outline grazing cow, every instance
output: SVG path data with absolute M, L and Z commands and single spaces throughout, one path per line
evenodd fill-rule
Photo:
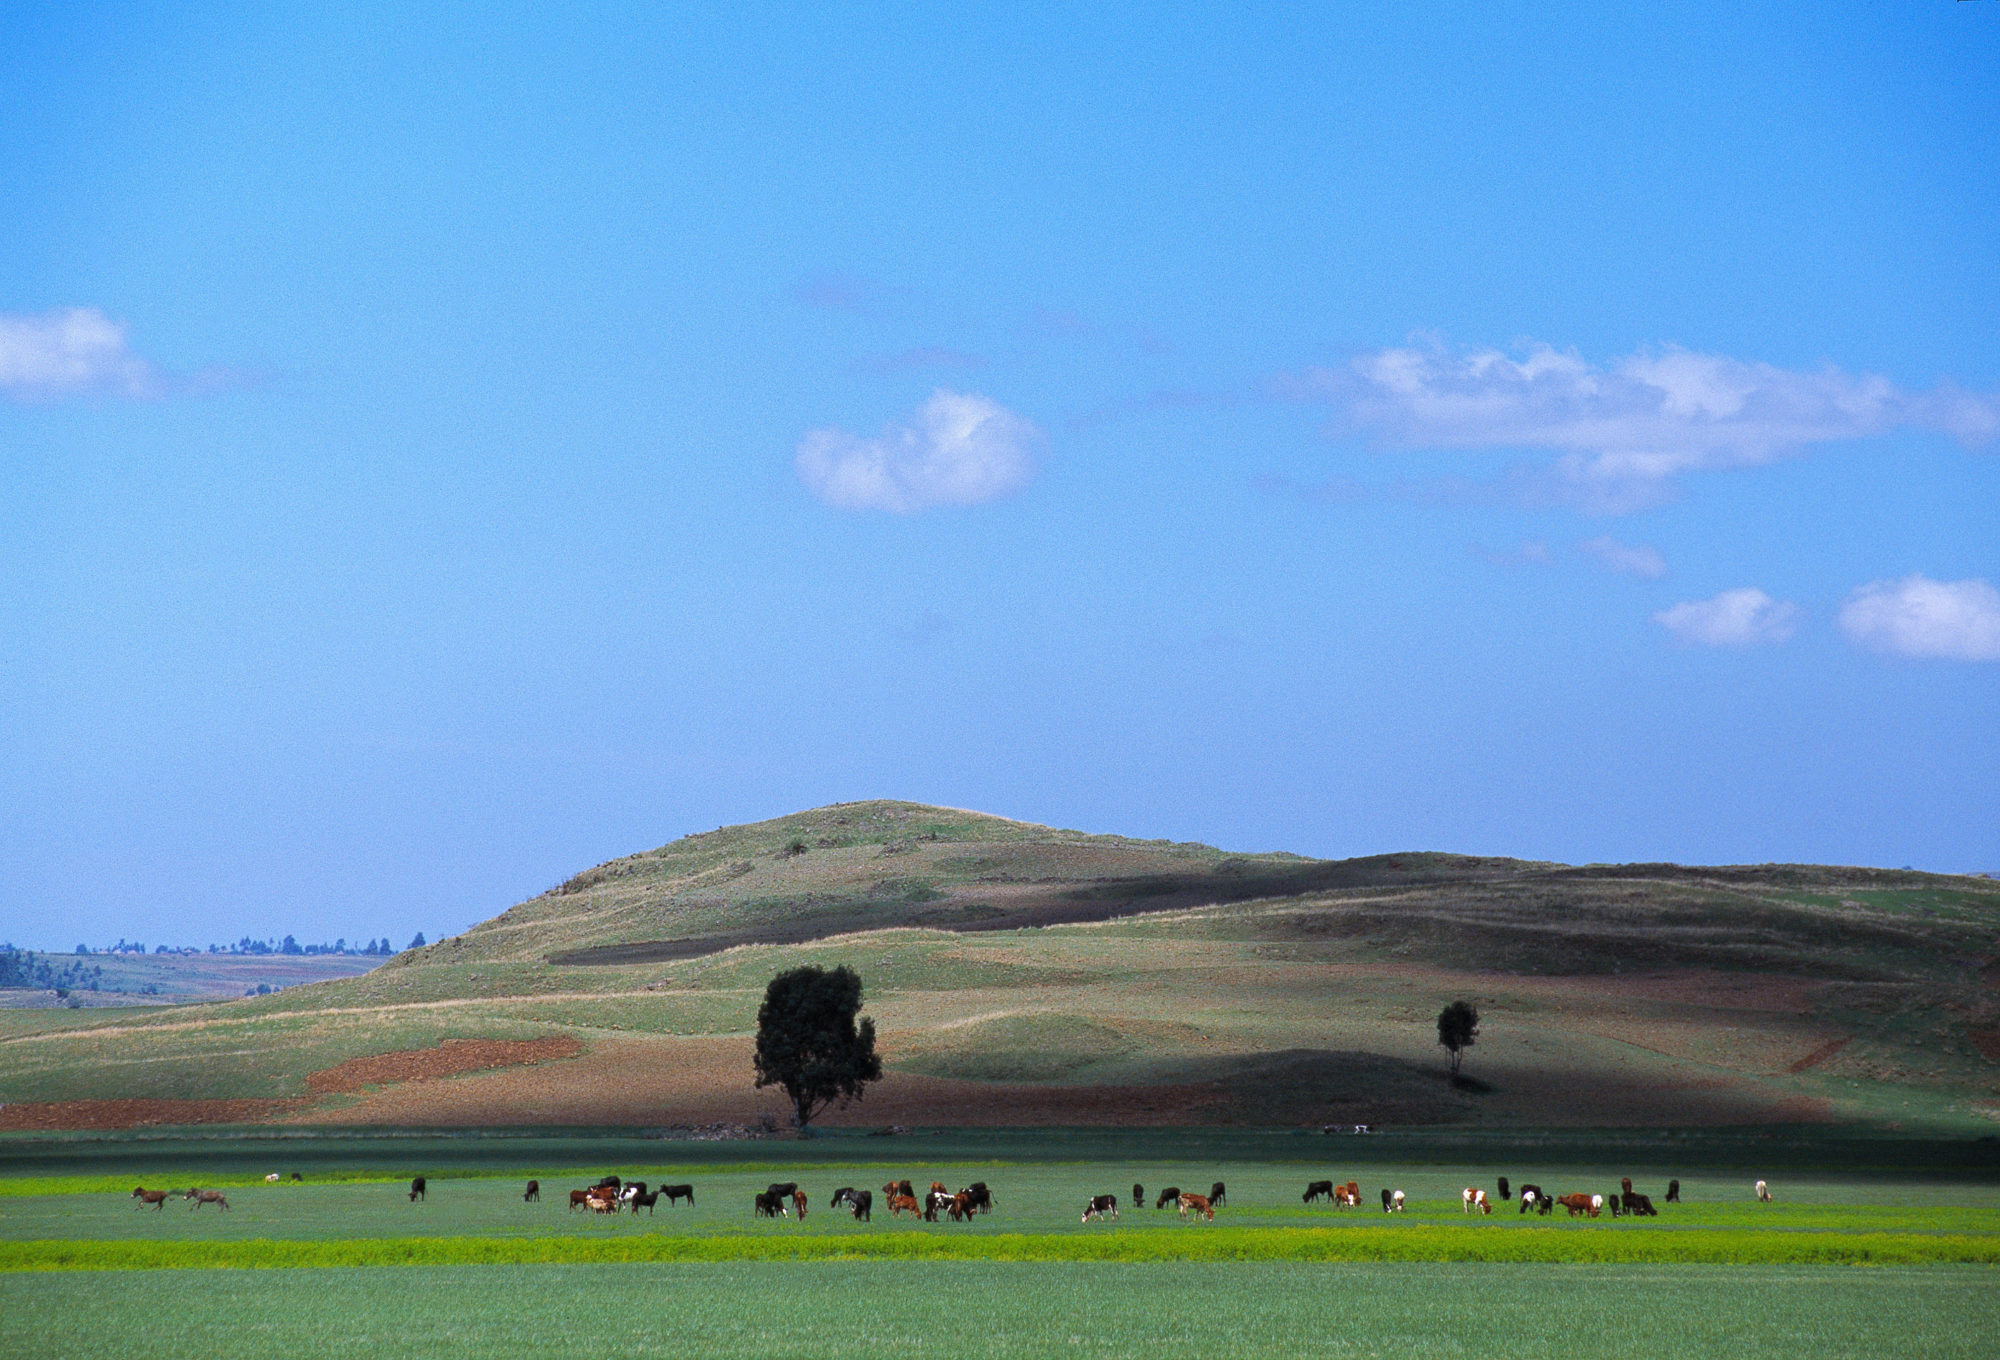
M 136 1187 L 131 1197 L 141 1202 L 138 1207 L 152 1206 L 157 1210 L 162 1209 L 165 1201 L 171 1192 L 164 1190 L 149 1191 L 141 1187 Z
M 1391 1212 L 1392 1208 L 1392 1191 L 1385 1186 L 1380 1192 L 1381 1205 L 1384 1212 Z
M 592 1200 L 592 1192 L 587 1189 L 577 1189 L 569 1192 L 569 1208 L 571 1212 L 580 1207 L 589 1207 Z
M 798 1190 L 798 1183 L 793 1182 L 771 1183 L 767 1188 L 767 1192 L 788 1199 Z
M 1555 1202 L 1565 1206 L 1571 1218 L 1587 1213 L 1594 1217 L 1596 1212 L 1592 1209 L 1589 1195 L 1579 1192 L 1575 1192 L 1558 1197 Z
M 1593 1194 L 1590 1197 L 1590 1215 L 1595 1218 L 1600 1214 L 1605 1202 L 1605 1196 Z
M 1309 1183 L 1302 1197 L 1304 1203 L 1309 1204 L 1318 1198 L 1324 1198 L 1331 1202 L 1334 1194 L 1334 1183 L 1330 1180 L 1320 1180 Z M 1385 1189 L 1384 1194 L 1386 1200 L 1387 1193 Z
M 922 1210 L 914 1196 L 891 1191 L 888 1195 L 886 1202 L 893 1216 L 899 1216 L 906 1211 L 915 1216 L 921 1216 Z
M 1754 1190 L 1756 1199 L 1761 1202 L 1771 1202 L 1772 1198 L 1767 1183 L 1759 1179 L 1755 1184 Z
M 856 1193 L 855 1187 L 843 1186 L 835 1191 L 829 1198 L 828 1203 L 829 1209 L 838 1209 L 848 1202 Z
M 1351 1180 L 1343 1185 L 1335 1188 L 1334 1195 L 1337 1205 L 1344 1207 L 1353 1207 L 1358 1208 L 1360 1203 L 1360 1189 L 1357 1182 Z
M 795 1189 L 792 1193 L 791 1198 L 799 1220 L 803 1221 L 807 1214 L 808 1198 L 804 1191 Z
M 953 1218 L 957 1218 L 958 1197 L 939 1189 L 927 1191 L 924 1202 L 923 1218 L 927 1221 L 936 1223 L 938 1211 L 943 1210 L 950 1212 Z
M 1405 1212 L 1406 1204 L 1405 1191 L 1397 1189 L 1392 1192 L 1391 1203 L 1391 1212 Z
M 1537 1207 L 1544 1193 L 1538 1185 L 1524 1183 L 1521 1188 L 1520 1199 L 1520 1212 L 1524 1214 Z
M 1214 1218 L 1214 1210 L 1211 1198 L 1191 1193 L 1183 1193 L 1178 1200 L 1179 1212 L 1183 1218 L 1188 1217 L 1190 1210 L 1212 1222 Z
M 660 1192 L 655 1191 L 648 1193 L 628 1194 L 626 1198 L 629 1209 L 636 1214 L 637 1208 L 644 1207 L 652 1214 L 659 1198 Z
M 1670 1179 L 1665 1197 L 1665 1203 L 1680 1203 L 1679 1187 L 1681 1183 L 1676 1179 Z
M 858 1190 L 850 1199 L 853 1218 L 858 1221 L 872 1221 L 872 1193 L 866 1190 Z
M 995 1205 L 989 1188 L 984 1181 L 976 1181 L 959 1192 L 966 1197 L 972 1212 L 991 1212 Z
M 787 1217 L 784 1198 L 774 1191 L 767 1190 L 756 1195 L 754 1201 L 755 1215 L 762 1217 Z
M 1500 1176 L 1497 1181 L 1498 1189 L 1498 1201 L 1507 1202 L 1512 1198 L 1509 1192 L 1509 1182 L 1507 1176 Z
M 298 1182 L 302 1183 L 302 1175 L 297 1170 L 289 1174 L 289 1180 L 293 1182 Z
M 427 1199 L 427 1191 L 426 1178 L 422 1176 L 416 1176 L 411 1183 L 409 1193 L 409 1201 L 414 1202 L 420 1199 Z
M 1178 1187 L 1170 1186 L 1161 1191 L 1155 1203 L 1156 1210 L 1163 1208 L 1170 1204 L 1177 1202 L 1181 1192 Z
M 1634 1194 L 1626 1209 L 1628 1214 L 1639 1216 L 1657 1216 L 1657 1212 L 1649 1197 L 1643 1194 Z
M 191 1210 L 198 1210 L 202 1204 L 215 1203 L 220 1210 L 228 1210 L 229 1206 L 226 1197 L 219 1191 L 192 1188 L 186 1192 L 184 1199 L 192 1201 Z
M 1604 1197 L 1606 1204 L 1613 1218 L 1619 1218 L 1621 1211 L 1621 1204 L 1620 1195 L 1613 1194 Z
M 281 1179 L 280 1173 L 273 1172 L 266 1175 L 264 1179 L 268 1183 L 278 1183 Z
M 1481 1213 L 1491 1214 L 1491 1206 L 1484 1191 L 1473 1187 L 1464 1187 L 1462 1191 L 1462 1210 L 1469 1214 L 1476 1205 Z
M 684 1197 L 692 1207 L 695 1203 L 693 1186 L 689 1184 L 662 1186 L 660 1192 L 666 1196 L 671 1207 Z
M 1140 1183 L 1135 1182 L 1132 1187 L 1132 1197 L 1130 1202 L 1136 1206 L 1143 1206 L 1145 1199 L 1144 1186 Z
M 590 1205 L 593 1212 L 611 1214 L 617 1213 L 622 1202 L 620 1198 L 613 1196 L 598 1195 L 591 1198 Z
M 1115 1195 L 1101 1194 L 1092 1197 L 1087 1204 L 1080 1221 L 1087 1223 L 1093 1219 L 1108 1216 L 1114 1219 L 1118 1217 L 1118 1201 Z
M 1212 1186 L 1207 1198 L 1213 1206 L 1220 1207 L 1226 1202 L 1226 1188 L 1224 1182 L 1217 1180 Z
M 539 1180 L 531 1179 L 527 1182 L 524 1194 L 524 1202 L 540 1202 L 540 1191 Z

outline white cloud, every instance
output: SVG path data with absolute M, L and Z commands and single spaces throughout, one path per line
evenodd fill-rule
M 1735 646 L 1783 642 L 1794 634 L 1800 610 L 1789 602 L 1777 601 L 1760 589 L 1748 587 L 1724 591 L 1710 600 L 1683 602 L 1653 615 L 1653 619 L 1683 642 L 1711 646 Z
M 1369 435 L 1389 447 L 1445 449 L 1505 448 L 1546 449 L 1559 455 L 1543 487 L 1522 488 L 1598 511 L 1620 512 L 1662 500 L 1672 493 L 1672 479 L 1686 471 L 1759 465 L 1822 442 L 1867 437 L 1905 426 L 1938 430 L 1972 445 L 2000 436 L 2000 400 L 1944 386 L 1929 392 L 1906 392 L 1880 375 L 1850 375 L 1832 367 L 1809 373 L 1673 348 L 1635 354 L 1597 367 L 1574 353 L 1534 343 L 1517 359 L 1492 349 L 1453 353 L 1438 345 L 1386 349 L 1359 356 L 1343 367 L 1314 369 L 1279 385 L 1287 396 L 1331 404 L 1336 431 Z
M 1856 589 L 1837 615 L 1840 628 L 1856 643 L 1878 651 L 1918 657 L 1936 657 L 1960 660 L 2000 660 L 2000 590 L 1981 578 L 1944 583 L 1915 574 L 1895 581 L 1877 581 Z
M 799 478 L 817 498 L 838 508 L 908 513 L 938 506 L 978 504 L 1010 494 L 1024 487 L 1034 474 L 1032 451 L 1042 438 L 1037 426 L 985 397 L 937 389 L 915 414 L 911 425 L 888 427 L 879 438 L 864 439 L 834 428 L 811 430 L 798 444 L 795 465 Z
M 1643 545 L 1625 545 L 1606 534 L 1581 541 L 1577 545 L 1579 550 L 1592 557 L 1606 570 L 1638 576 L 1647 579 L 1658 579 L 1667 573 L 1666 561 L 1656 549 Z
M 72 308 L 35 315 L 0 315 L 0 391 L 17 400 L 49 400 L 84 394 L 106 394 L 137 398 L 159 395 L 164 385 L 155 368 L 128 348 L 125 327 L 95 308 Z

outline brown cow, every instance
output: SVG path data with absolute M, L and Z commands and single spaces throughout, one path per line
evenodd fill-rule
M 915 1195 L 911 1180 L 906 1179 L 885 1184 L 882 1188 L 884 1194 L 890 1196 L 902 1195 L 914 1199 Z
M 141 1187 L 136 1187 L 131 1196 L 141 1202 L 139 1208 L 149 1205 L 158 1210 L 162 1209 L 164 1202 L 171 1192 L 164 1190 L 149 1191 Z
M 807 1214 L 808 1196 L 801 1190 L 794 1190 L 791 1197 L 799 1220 L 803 1221 Z
M 592 1199 L 591 1191 L 586 1189 L 576 1189 L 569 1192 L 569 1208 L 572 1212 L 579 1207 L 588 1207 Z
M 1183 1193 L 1178 1200 L 1179 1213 L 1185 1219 L 1191 1210 L 1212 1222 L 1215 1214 L 1209 1197 L 1192 1193 Z
M 1588 1194 L 1577 1192 L 1557 1197 L 1555 1202 L 1568 1210 L 1571 1217 L 1587 1214 L 1593 1217 L 1597 1216 L 1597 1210 L 1592 1206 L 1591 1198 Z
M 913 1195 L 891 1191 L 887 1197 L 886 1204 L 894 1216 L 899 1216 L 906 1211 L 917 1216 L 921 1216 L 922 1210 Z

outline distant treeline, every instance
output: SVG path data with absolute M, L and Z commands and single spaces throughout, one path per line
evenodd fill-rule
M 103 971 L 101 965 L 88 965 L 64 958 L 60 967 L 48 956 L 17 949 L 10 944 L 0 945 L 0 988 L 24 988 L 50 990 L 66 995 L 71 990 L 98 991 Z
M 156 955 L 243 955 L 250 956 L 291 955 L 302 956 L 337 955 L 387 957 L 397 952 L 387 937 L 352 943 L 341 937 L 332 943 L 301 944 L 290 934 L 280 940 L 258 940 L 247 936 L 230 945 L 208 944 L 205 950 L 197 946 L 154 946 L 150 952 Z M 121 938 L 115 945 L 97 949 L 82 943 L 76 946 L 74 953 L 80 956 L 100 954 L 146 954 L 150 951 L 144 943 L 129 942 Z M 406 948 L 418 948 L 427 942 L 420 931 Z

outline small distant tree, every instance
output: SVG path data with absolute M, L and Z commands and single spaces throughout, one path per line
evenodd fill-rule
M 415 936 L 407 948 L 412 949 L 423 947 L 427 944 L 424 934 L 420 931 Z
M 844 965 L 829 971 L 810 965 L 783 972 L 771 981 L 759 1012 L 755 1056 L 756 1088 L 777 1084 L 793 1103 L 797 1125 L 803 1130 L 815 1115 L 831 1104 L 843 1105 L 863 1095 L 865 1084 L 882 1078 L 882 1064 L 875 1050 L 875 1031 L 872 1019 L 855 1020 L 863 999 L 861 979 Z
M 1480 1018 L 1477 1010 L 1466 1001 L 1458 1000 L 1447 1004 L 1440 1013 L 1437 1020 L 1438 1042 L 1449 1051 L 1451 1058 L 1451 1072 L 1455 1075 L 1459 1072 L 1463 1050 L 1475 1044 Z

